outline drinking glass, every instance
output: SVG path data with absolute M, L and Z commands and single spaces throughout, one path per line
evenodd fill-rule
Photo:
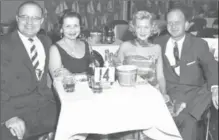
M 102 93 L 102 87 L 100 82 L 95 82 L 94 77 L 95 76 L 89 76 L 88 79 L 88 83 L 90 88 L 92 89 L 93 93 Z
M 64 90 L 68 93 L 74 92 L 75 90 L 75 80 L 73 76 L 71 75 L 67 75 L 69 76 L 64 76 L 62 82 L 63 82 L 63 86 Z

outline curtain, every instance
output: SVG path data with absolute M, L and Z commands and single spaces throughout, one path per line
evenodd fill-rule
M 57 23 L 58 23 L 59 18 L 63 13 L 63 11 L 68 9 L 79 13 L 82 17 L 82 25 L 84 29 L 95 30 L 101 30 L 102 27 L 108 23 L 114 20 L 118 20 L 123 19 L 121 20 L 127 19 L 127 13 L 123 13 L 125 7 L 127 11 L 127 7 L 123 6 L 125 5 L 123 4 L 128 2 L 128 0 L 48 0 L 50 1 L 46 1 L 45 0 L 47 9 L 48 17 L 47 21 L 48 23 L 47 28 L 52 31 L 53 26 Z

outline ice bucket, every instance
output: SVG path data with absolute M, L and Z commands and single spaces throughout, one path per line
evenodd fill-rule
M 134 86 L 136 82 L 137 74 L 137 67 L 134 65 L 123 65 L 116 67 L 116 73 L 118 81 L 121 86 Z

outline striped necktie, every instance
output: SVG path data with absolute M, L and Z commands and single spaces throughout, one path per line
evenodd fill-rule
M 39 69 L 39 64 L 40 64 L 37 51 L 35 44 L 32 42 L 35 41 L 31 38 L 27 39 L 33 44 L 31 48 L 30 49 L 31 61 L 34 69 L 36 73 L 38 79 L 40 79 L 42 74 L 42 70 Z

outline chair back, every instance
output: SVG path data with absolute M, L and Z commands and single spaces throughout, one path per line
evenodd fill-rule
M 212 25 L 212 28 L 217 29 L 218 29 L 218 19 L 215 19 Z
M 129 26 L 126 24 L 117 24 L 119 25 L 115 25 L 114 30 L 115 35 L 115 39 L 123 40 L 123 37 L 128 30 Z
M 107 27 L 112 28 L 113 28 L 117 25 L 119 25 L 123 24 L 121 25 L 126 24 L 128 25 L 128 21 L 122 20 L 114 20 L 112 21 L 108 23 L 107 22 Z

